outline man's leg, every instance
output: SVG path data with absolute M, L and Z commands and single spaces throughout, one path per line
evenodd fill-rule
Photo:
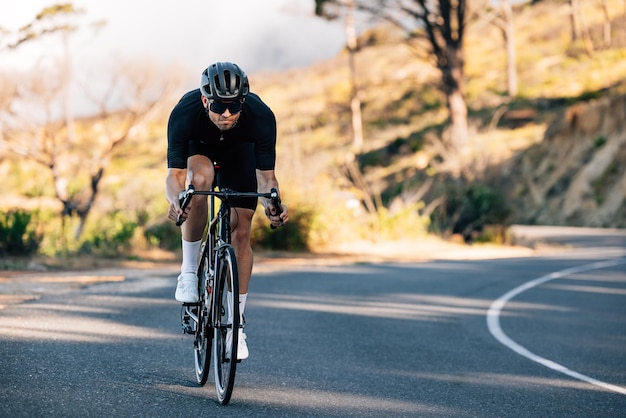
M 247 294 L 253 266 L 253 252 L 250 244 L 252 219 L 254 214 L 254 210 L 243 208 L 235 208 L 231 210 L 231 224 L 233 228 L 232 237 L 232 244 L 236 255 L 239 277 L 239 288 L 240 294 Z
M 191 242 L 201 240 L 205 225 L 206 225 L 208 214 L 207 196 L 196 195 L 191 199 L 190 206 L 189 218 L 181 225 L 182 236 L 184 240 Z M 201 155 L 195 155 L 188 158 L 188 167 L 187 178 L 188 184 L 193 184 L 196 190 L 208 191 L 212 187 L 214 176 L 214 169 L 213 164 L 208 157 Z
M 182 302 L 194 302 L 198 300 L 197 287 L 197 278 L 196 273 L 198 266 L 198 255 L 203 232 L 207 221 L 208 211 L 207 196 L 195 195 L 190 202 L 189 218 L 181 225 L 182 239 L 182 253 L 181 274 L 179 275 L 176 293 L 176 299 Z M 193 184 L 196 190 L 209 190 L 213 182 L 214 172 L 213 164 L 206 156 L 196 155 L 188 158 L 188 165 L 187 180 L 189 184 Z
M 250 244 L 251 228 L 252 218 L 255 210 L 243 208 L 233 208 L 231 211 L 231 226 L 233 229 L 231 240 L 237 261 L 239 280 L 239 301 L 240 323 L 243 324 L 243 320 L 249 285 L 253 264 L 253 252 Z M 241 360 L 248 358 L 249 354 L 246 341 L 246 335 L 240 327 L 237 358 Z

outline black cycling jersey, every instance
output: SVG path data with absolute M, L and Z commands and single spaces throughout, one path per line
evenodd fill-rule
M 167 158 L 168 168 L 186 168 L 188 156 L 196 154 L 205 154 L 214 161 L 222 159 L 222 155 L 227 156 L 237 149 L 241 149 L 242 143 L 253 143 L 256 170 L 274 170 L 276 155 L 276 119 L 270 108 L 255 93 L 249 93 L 243 105 L 242 113 L 235 126 L 228 130 L 221 132 L 210 120 L 202 103 L 200 90 L 196 89 L 185 94 L 174 108 L 170 116 L 168 124 L 168 145 Z

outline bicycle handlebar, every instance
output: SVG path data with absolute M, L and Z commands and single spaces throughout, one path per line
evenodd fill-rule
M 243 192 L 238 192 L 228 189 L 224 189 L 220 191 L 196 191 L 193 185 L 190 184 L 186 190 L 179 195 L 180 206 L 183 211 L 187 208 L 194 194 L 211 196 L 215 196 L 223 200 L 232 197 L 262 197 L 271 200 L 272 204 L 277 210 L 277 215 L 281 215 L 282 211 L 281 199 L 276 188 L 272 188 L 269 193 Z M 182 216 L 178 214 L 176 225 L 179 226 L 183 223 Z M 272 230 L 276 228 L 275 226 L 271 225 Z

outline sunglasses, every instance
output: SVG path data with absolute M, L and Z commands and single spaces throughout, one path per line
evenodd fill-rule
M 235 114 L 239 113 L 242 109 L 243 101 L 236 101 L 228 103 L 216 101 L 211 101 L 209 104 L 209 111 L 222 115 L 228 108 L 229 114 Z

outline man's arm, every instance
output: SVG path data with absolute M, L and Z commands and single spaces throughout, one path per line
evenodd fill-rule
M 279 189 L 278 181 L 277 181 L 274 170 L 260 170 L 256 170 L 257 175 L 258 193 L 268 193 L 273 188 Z
M 170 204 L 170 207 L 168 211 L 168 218 L 173 221 L 176 222 L 179 215 L 183 215 L 183 219 L 186 219 L 186 214 L 184 214 L 180 207 L 179 196 L 180 192 L 185 190 L 185 186 L 187 171 L 186 169 L 174 168 L 169 168 L 166 179 L 166 198 Z

